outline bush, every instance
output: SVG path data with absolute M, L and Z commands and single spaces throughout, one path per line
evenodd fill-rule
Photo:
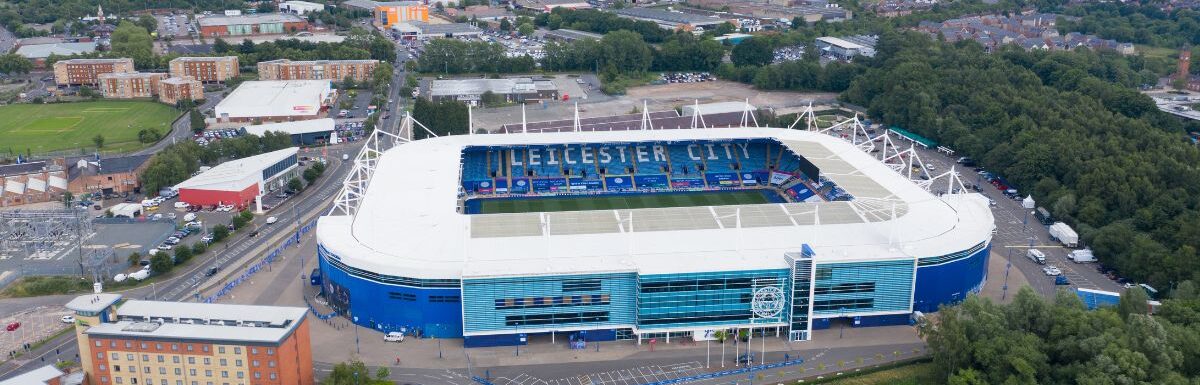
M 170 255 L 164 252 L 161 252 L 156 254 L 152 257 L 150 266 L 153 271 L 160 274 L 169 272 L 174 267 L 174 263 Z
M 192 254 L 195 255 L 199 255 L 205 253 L 207 249 L 207 245 L 203 242 L 197 242 L 192 245 Z
M 92 285 L 90 281 L 82 279 L 76 276 L 30 276 L 22 278 L 8 287 L 3 293 L 5 297 L 28 297 L 49 295 L 56 294 L 65 294 L 79 292 L 89 292 Z
M 181 245 L 181 246 L 175 248 L 174 254 L 175 258 L 174 262 L 177 266 L 185 263 L 192 257 L 193 253 L 191 248 L 186 246 Z
M 250 221 L 241 216 L 234 216 L 231 222 L 235 230 L 239 230 L 246 226 Z
M 224 225 L 217 225 L 212 228 L 211 233 L 213 237 L 213 242 L 219 242 L 225 239 L 229 236 L 229 232 L 228 228 Z
M 304 186 L 303 182 L 298 178 L 293 177 L 288 183 L 288 189 L 295 191 L 299 191 L 303 190 Z
M 137 252 L 132 252 L 127 258 L 127 260 L 130 266 L 137 266 L 141 260 L 141 255 Z
M 304 179 L 308 184 L 312 184 L 317 178 L 320 174 L 313 168 L 307 168 L 302 174 Z

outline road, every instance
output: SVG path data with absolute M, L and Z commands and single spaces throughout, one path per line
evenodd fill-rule
M 163 138 L 153 145 L 133 153 L 130 155 L 140 155 L 157 153 L 167 146 L 179 141 L 191 140 L 193 133 L 190 123 L 189 117 L 185 115 L 184 117 L 173 122 L 171 131 Z M 205 102 L 197 107 L 197 111 L 205 112 L 213 108 L 223 99 L 223 92 L 210 92 L 205 94 Z
M 266 241 L 287 232 L 294 231 L 296 227 L 283 224 L 299 223 L 297 217 L 312 218 L 327 210 L 331 199 L 337 192 L 350 169 L 350 162 L 341 162 L 341 154 L 356 154 L 359 148 L 359 144 L 352 144 L 328 150 L 329 167 L 323 177 L 302 193 L 286 201 L 270 215 L 277 216 L 279 225 L 267 226 L 263 217 L 256 218 L 253 223 L 259 228 L 259 235 L 250 238 L 246 232 L 240 232 L 222 246 L 214 247 L 213 251 L 206 255 L 207 260 L 195 262 L 176 272 L 175 277 L 149 286 L 119 292 L 127 298 L 140 298 L 173 301 L 195 300 L 196 289 L 208 279 L 203 272 L 215 264 L 226 268 L 225 274 L 240 271 L 239 267 L 249 261 L 258 259 L 261 254 L 248 252 Z M 0 379 L 28 371 L 57 359 L 77 361 L 77 350 L 75 335 L 71 333 L 52 340 L 25 357 L 0 364 Z M 59 295 L 30 298 L 8 299 L 0 301 L 0 313 L 9 314 L 40 306 L 63 306 L 76 295 Z
M 1008 198 L 971 168 L 955 164 L 958 155 L 950 156 L 931 150 L 922 149 L 918 147 L 917 151 L 922 161 L 935 167 L 931 174 L 935 176 L 949 170 L 952 165 L 962 173 L 963 183 L 980 185 L 980 193 L 997 203 L 992 209 L 997 230 L 993 237 L 992 252 L 1006 256 L 1011 262 L 1011 268 L 1017 268 L 1030 280 L 1030 284 L 1039 294 L 1052 299 L 1060 286 L 1054 285 L 1054 278 L 1046 276 L 1041 269 L 1046 266 L 1037 264 L 1025 257 L 1031 243 L 1047 255 L 1046 265 L 1058 266 L 1071 282 L 1067 288 L 1079 287 L 1119 292 L 1124 290 L 1122 286 L 1100 274 L 1095 263 L 1076 264 L 1065 257 L 1071 250 L 1050 239 L 1047 226 L 1041 224 L 1031 212 L 1022 208 L 1021 201 Z M 1013 286 L 1007 295 L 1014 294 L 1017 288 Z M 1045 202 L 1036 205 L 1046 207 Z M 1026 190 L 1021 190 L 1023 199 Z

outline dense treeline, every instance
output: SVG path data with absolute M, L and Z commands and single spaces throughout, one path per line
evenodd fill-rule
M 845 101 L 867 107 L 871 115 L 953 146 L 961 155 L 972 156 L 1034 197 L 1057 217 L 1074 225 L 1103 262 L 1134 278 L 1165 288 L 1185 279 L 1200 279 L 1200 260 L 1195 252 L 1200 246 L 1200 173 L 1195 166 L 1200 160 L 1200 151 L 1183 140 L 1184 124 L 1156 110 L 1152 101 L 1128 87 L 1138 83 L 1136 70 L 1116 53 L 1078 52 L 1028 52 L 1012 47 L 987 56 L 975 42 L 952 44 L 934 42 L 919 33 L 881 35 L 877 58 L 869 63 L 869 69 L 841 96 Z
M 551 29 L 570 29 L 603 34 L 619 30 L 626 30 L 635 32 L 642 36 L 645 41 L 652 43 L 661 43 L 673 32 L 659 27 L 656 23 L 648 21 L 641 21 L 621 17 L 613 13 L 591 9 L 575 10 L 560 7 L 554 9 L 549 13 L 538 14 L 534 19 L 535 25 Z
M 1010 304 L 1001 305 L 973 295 L 960 305 L 944 308 L 938 313 L 937 320 L 921 326 L 936 366 L 950 385 L 1025 384 L 1131 384 L 1182 385 L 1200 383 L 1200 303 L 1195 285 L 1190 281 L 1181 283 L 1173 298 L 1165 300 L 1155 315 L 1149 315 L 1146 294 L 1139 288 L 1127 290 L 1117 307 L 1088 311 L 1080 299 L 1070 291 L 1061 290 L 1053 300 L 1043 299 L 1026 286 L 1021 289 Z
M 1112 3 L 1100 2 L 1069 8 L 1064 12 L 1068 15 L 1079 17 L 1079 19 L 1060 18 L 1057 26 L 1060 32 L 1078 32 L 1097 35 L 1103 38 L 1126 42 L 1178 49 L 1186 45 L 1200 45 L 1200 12 L 1184 6 L 1169 12 L 1161 9 L 1158 3 L 1142 5 L 1138 3 Z
M 219 55 L 238 55 L 241 65 L 252 65 L 258 62 L 280 59 L 303 60 L 329 60 L 374 59 L 391 63 L 396 59 L 394 42 L 377 31 L 370 31 L 356 27 L 347 32 L 345 41 L 338 43 L 300 41 L 296 39 L 286 39 L 257 43 L 245 40 L 239 43 L 226 41 L 218 38 L 214 42 L 214 52 Z
M 436 39 L 426 43 L 424 51 L 417 62 L 418 69 L 423 72 L 434 73 L 516 73 L 533 71 L 536 66 L 536 61 L 528 55 L 513 57 L 506 56 L 504 46 L 498 43 L 479 41 L 465 41 L 454 39 Z
M 466 134 L 469 126 L 468 117 L 468 108 L 464 103 L 453 101 L 432 102 L 423 98 L 417 98 L 414 103 L 412 115 L 413 119 L 423 124 L 431 131 L 438 136 Z M 430 137 L 429 132 L 419 127 L 413 127 L 413 139 L 424 139 Z
M 169 145 L 150 159 L 146 168 L 138 177 L 144 191 L 151 195 L 164 187 L 172 186 L 185 180 L 205 165 L 214 165 L 223 160 L 242 158 L 286 148 L 293 146 L 290 135 L 282 132 L 266 132 L 264 136 L 246 135 L 212 142 L 207 146 L 202 146 L 191 140 Z

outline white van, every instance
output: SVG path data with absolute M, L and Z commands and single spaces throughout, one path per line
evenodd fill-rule
M 1039 250 L 1035 249 L 1029 249 L 1027 253 L 1027 257 L 1036 263 L 1041 264 L 1046 264 L 1046 259 L 1045 254 Z

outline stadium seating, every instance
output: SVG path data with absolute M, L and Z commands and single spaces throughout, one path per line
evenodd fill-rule
M 754 141 L 747 148 L 750 158 L 742 163 L 741 167 L 743 171 L 750 171 L 767 170 L 767 151 L 766 149 L 769 144 L 764 142 Z
M 728 174 L 766 171 L 774 165 L 776 171 L 793 172 L 799 169 L 801 162 L 794 153 L 775 141 L 763 139 L 713 142 L 703 141 L 627 143 L 515 146 L 511 148 L 474 148 L 463 151 L 462 182 L 476 182 L 505 177 L 562 178 L 596 180 L 605 176 L 619 176 L 626 175 L 649 176 L 669 174 L 676 178 L 703 178 L 717 174 Z M 818 192 L 824 197 L 837 197 L 841 191 L 833 186 L 828 186 Z M 658 158 L 655 153 L 655 146 L 663 147 Z

